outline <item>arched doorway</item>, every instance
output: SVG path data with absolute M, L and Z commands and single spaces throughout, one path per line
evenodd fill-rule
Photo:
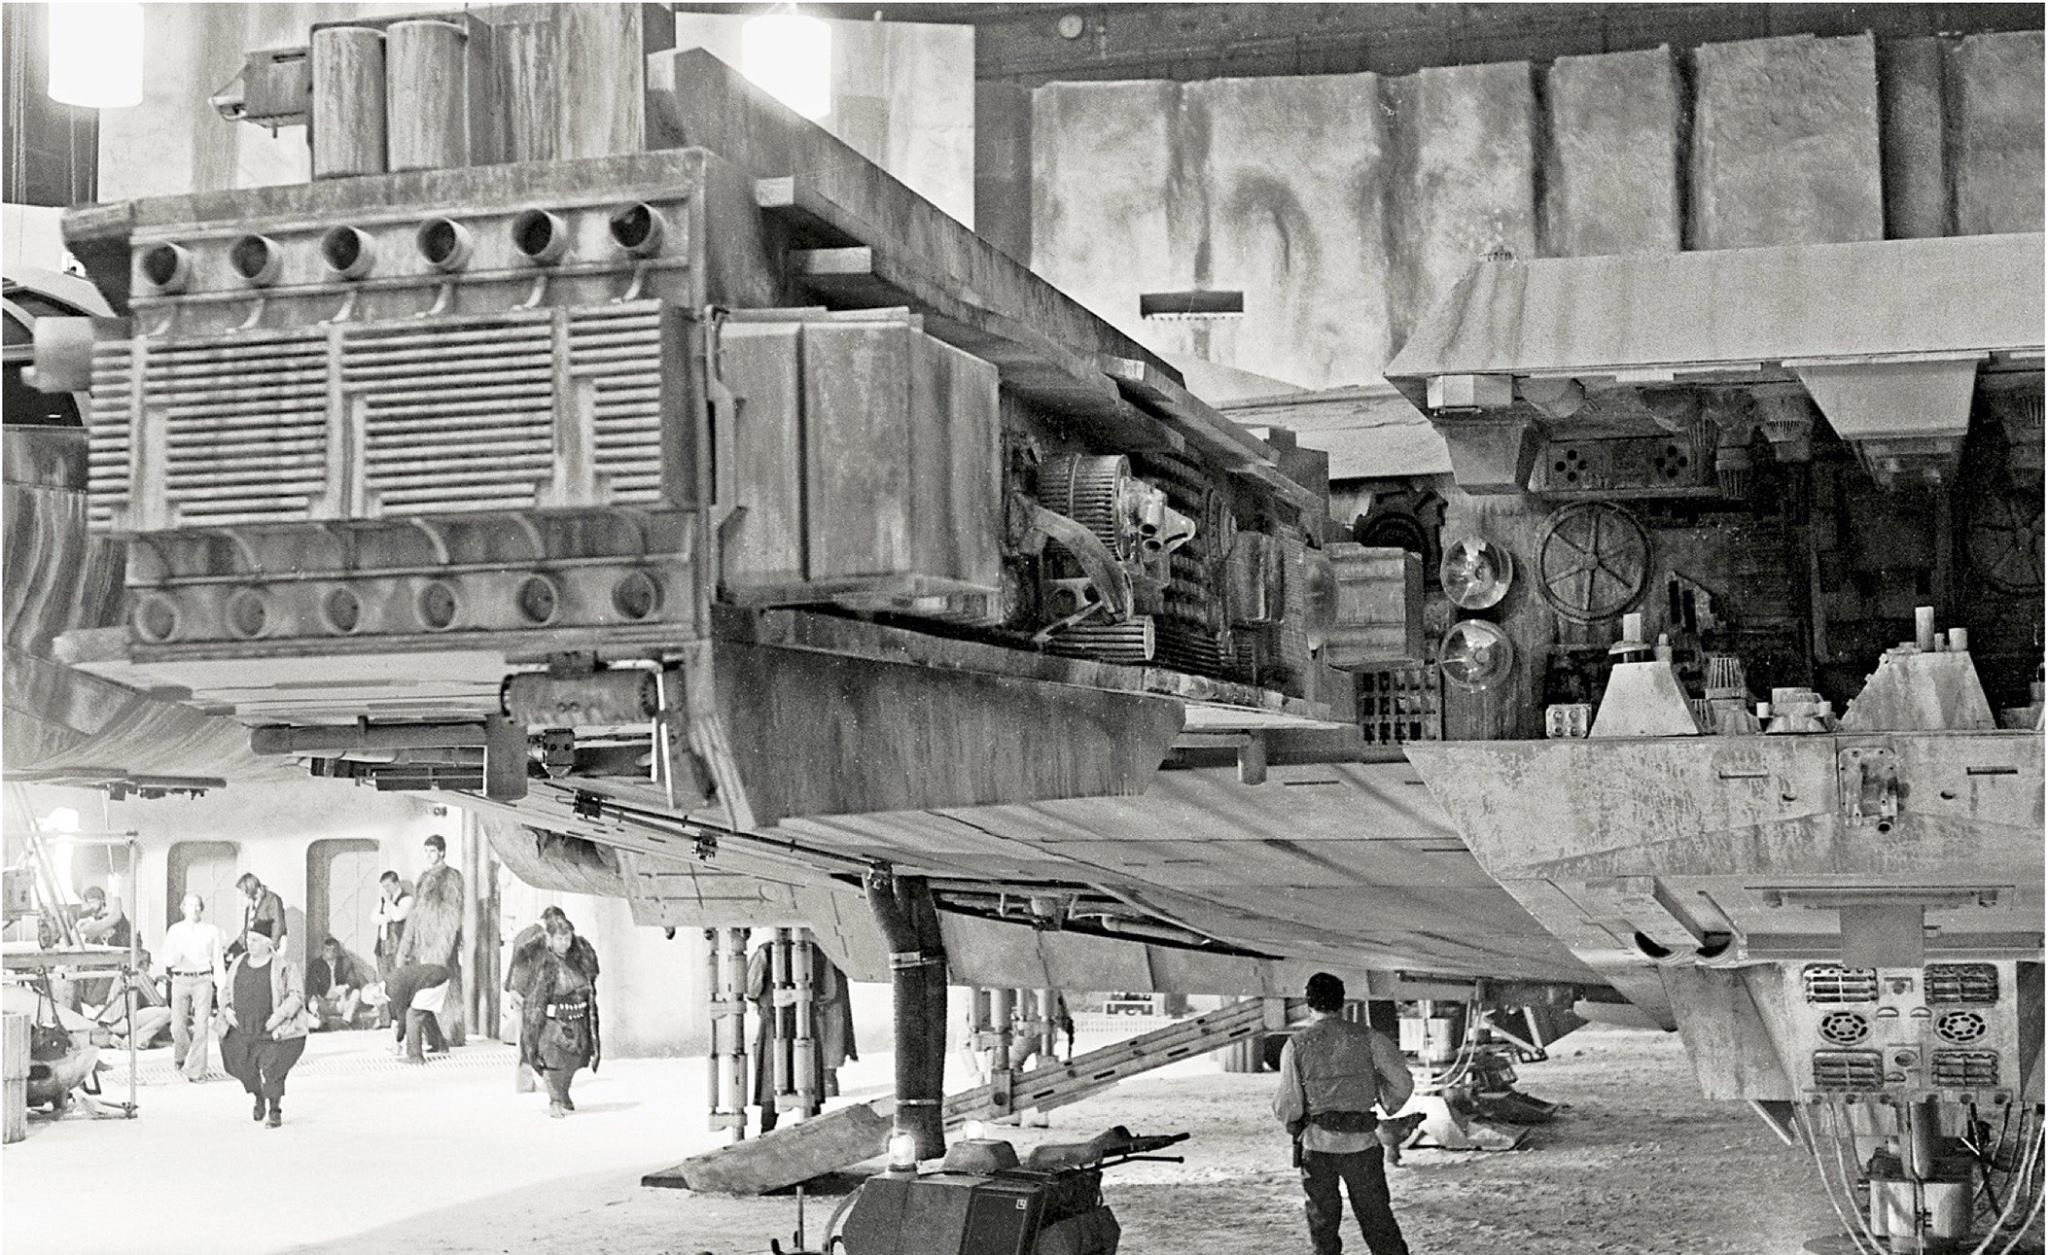
M 182 900 L 189 893 L 198 893 L 205 905 L 204 920 L 218 927 L 231 939 L 238 933 L 241 921 L 241 901 L 234 888 L 237 877 L 238 843 L 223 841 L 184 841 L 173 844 L 168 854 L 166 897 L 164 920 L 173 922 L 179 919 Z
M 378 843 L 365 839 L 326 839 L 313 841 L 308 847 L 306 875 L 307 895 L 305 947 L 294 951 L 307 964 L 317 956 L 322 939 L 332 935 L 367 971 L 374 971 L 375 912 L 381 868 Z

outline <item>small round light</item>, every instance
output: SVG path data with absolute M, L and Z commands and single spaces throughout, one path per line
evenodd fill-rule
M 613 590 L 612 601 L 614 608 L 621 617 L 635 621 L 644 620 L 657 611 L 661 602 L 661 590 L 657 582 L 645 572 L 633 571 L 620 578 Z
M 136 631 L 148 643 L 165 643 L 176 635 L 179 623 L 177 603 L 167 596 L 152 594 L 143 597 L 135 605 L 132 622 Z
M 459 602 L 454 590 L 447 583 L 431 580 L 420 588 L 416 597 L 416 607 L 421 623 L 430 630 L 439 631 L 448 629 L 456 618 Z
M 352 634 L 359 629 L 361 621 L 361 603 L 356 593 L 347 587 L 332 589 L 321 602 L 322 614 L 330 630 L 340 634 Z
M 230 632 L 244 639 L 254 639 L 262 634 L 268 622 L 268 598 L 254 589 L 242 589 L 231 595 L 227 603 L 225 619 Z
M 985 1140 L 988 1135 L 988 1129 L 985 1123 L 979 1120 L 969 1120 L 964 1123 L 962 1130 L 963 1137 L 968 1140 Z
M 557 614 L 560 600 L 558 588 L 553 580 L 544 575 L 533 575 L 522 582 L 518 590 L 516 600 L 519 611 L 526 620 L 536 625 L 545 625 L 553 621 Z
M 910 1132 L 895 1132 L 889 1138 L 887 1144 L 889 1169 L 896 1171 L 914 1171 L 918 1163 L 916 1139 Z

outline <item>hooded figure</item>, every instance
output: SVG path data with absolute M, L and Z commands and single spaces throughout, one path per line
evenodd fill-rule
M 602 1056 L 596 988 L 597 967 L 594 949 L 577 936 L 567 917 L 555 916 L 545 922 L 545 942 L 525 968 L 521 994 L 521 1057 L 546 1083 L 550 1097 L 550 1117 L 560 1119 L 575 1108 L 568 1089 L 576 1071 L 585 1066 L 597 1071 Z
M 428 866 L 419 876 L 411 909 L 398 947 L 397 966 L 416 964 L 445 968 L 449 972 L 444 1010 L 437 1016 L 449 1045 L 460 1046 L 465 1042 L 463 979 L 460 962 L 463 934 L 464 879 L 460 871 L 445 862 L 446 842 L 440 835 L 429 835 L 424 843 Z

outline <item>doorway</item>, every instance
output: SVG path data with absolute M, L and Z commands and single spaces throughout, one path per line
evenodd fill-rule
M 182 918 L 179 907 L 187 893 L 198 893 L 205 906 L 203 919 L 219 928 L 231 941 L 241 927 L 241 899 L 235 889 L 239 850 L 238 843 L 222 841 L 185 841 L 174 843 L 168 854 L 165 920 L 174 922 Z
M 375 911 L 379 894 L 380 855 L 378 842 L 365 839 L 321 839 L 308 846 L 306 874 L 307 894 L 306 939 L 304 949 L 299 952 L 307 963 L 318 956 L 322 939 L 331 935 L 365 971 L 374 971 Z

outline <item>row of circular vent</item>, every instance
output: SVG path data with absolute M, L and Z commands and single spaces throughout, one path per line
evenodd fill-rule
M 1989 1033 L 1989 1025 L 1981 1014 L 1973 1011 L 1953 1010 L 1942 1014 L 1934 1020 L 1934 1033 L 1943 1041 L 1959 1045 L 1968 1045 L 1982 1040 Z M 1854 1045 L 1864 1040 L 1871 1032 L 1871 1021 L 1864 1015 L 1855 1011 L 1835 1010 L 1822 1015 L 1818 1029 L 1821 1037 L 1831 1044 L 1841 1046 Z
M 430 578 L 416 583 L 411 600 L 414 623 L 406 625 L 434 633 L 456 628 L 462 616 L 463 602 L 454 585 Z M 274 602 L 271 593 L 259 588 L 242 588 L 228 595 L 223 620 L 227 633 L 242 640 L 263 637 L 273 618 Z M 146 643 L 163 644 L 177 640 L 183 620 L 178 599 L 165 593 L 147 593 L 137 599 L 132 614 L 133 629 Z M 562 601 L 561 588 L 553 576 L 533 574 L 518 583 L 511 599 L 521 625 L 543 627 L 554 624 Z M 657 579 L 643 571 L 627 571 L 614 582 L 610 594 L 611 609 L 622 619 L 633 622 L 645 621 L 661 607 L 662 593 Z M 318 620 L 331 635 L 352 636 L 364 628 L 364 606 L 358 594 L 346 585 L 330 589 L 317 603 Z
M 513 248 L 532 265 L 554 265 L 567 256 L 570 240 L 566 222 L 559 214 L 532 208 L 512 217 L 509 228 Z M 449 274 L 466 267 L 475 246 L 471 229 L 451 218 L 437 217 L 422 222 L 413 235 L 418 254 L 436 270 Z M 325 267 L 334 279 L 355 280 L 369 276 L 376 264 L 376 242 L 368 233 L 354 226 L 337 226 L 322 234 L 319 250 Z M 621 207 L 609 215 L 606 228 L 613 243 L 628 256 L 648 257 L 660 250 L 664 221 L 652 205 L 642 202 Z M 228 265 L 242 283 L 253 288 L 274 284 L 283 270 L 283 251 L 274 239 L 260 234 L 246 234 L 235 239 L 228 249 Z M 159 243 L 145 248 L 139 261 L 143 277 L 158 293 L 173 294 L 187 290 L 193 277 L 193 254 L 176 243 Z

